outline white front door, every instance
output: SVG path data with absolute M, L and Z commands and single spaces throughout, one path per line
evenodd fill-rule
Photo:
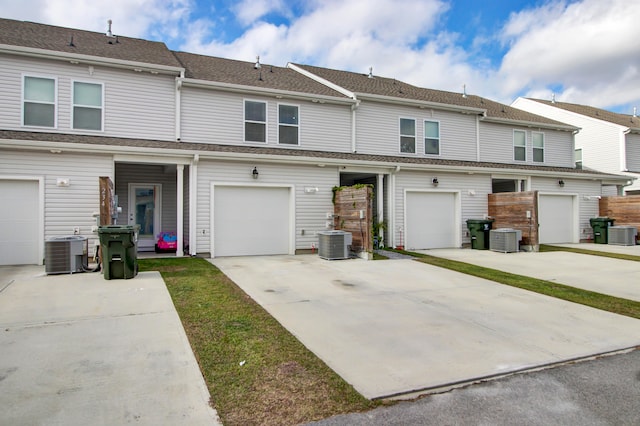
M 161 231 L 161 198 L 162 188 L 160 184 L 129 184 L 128 221 L 128 225 L 139 225 L 138 246 L 138 251 L 150 251 L 154 250 L 157 236 Z
M 405 228 L 405 245 L 407 249 L 451 248 L 460 246 L 457 230 L 456 194 L 448 192 L 431 192 L 407 191 L 405 206 L 406 221 Z
M 575 226 L 574 196 L 568 195 L 562 195 L 540 194 L 538 204 L 539 240 L 540 244 L 563 243 L 572 243 L 577 242 L 574 237 L 576 224 Z

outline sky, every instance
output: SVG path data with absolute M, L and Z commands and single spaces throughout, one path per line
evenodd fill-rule
M 101 32 L 106 32 L 108 19 L 113 20 L 113 34 L 163 41 L 170 49 L 253 62 L 259 54 L 261 63 L 282 66 L 290 62 L 364 73 L 372 66 L 374 74 L 433 89 L 466 92 L 509 104 L 519 96 L 561 101 L 589 105 L 627 114 L 640 107 L 640 5 L 632 0 L 267 0 L 0 0 L 0 17 Z

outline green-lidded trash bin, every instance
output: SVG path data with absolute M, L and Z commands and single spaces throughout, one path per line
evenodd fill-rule
M 489 250 L 490 240 L 489 235 L 492 228 L 493 219 L 468 219 L 466 222 L 470 234 L 471 242 L 471 248 L 481 250 Z
M 134 278 L 137 274 L 138 270 L 137 257 L 137 242 L 139 229 L 139 225 L 108 225 L 98 227 L 102 256 L 102 266 L 104 274 L 104 278 L 108 280 L 115 279 L 127 279 Z
M 608 228 L 613 225 L 615 219 L 607 217 L 596 217 L 590 219 L 590 224 L 593 230 L 594 239 L 594 243 L 599 244 L 608 244 Z

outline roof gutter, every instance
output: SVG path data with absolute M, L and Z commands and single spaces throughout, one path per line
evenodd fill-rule
M 485 113 L 486 109 L 471 107 L 426 101 L 388 96 L 365 93 L 354 93 L 359 99 L 363 100 L 367 99 L 382 102 L 394 104 L 414 106 L 420 108 L 430 108 L 464 113 L 469 114 L 477 114 L 481 115 Z
M 516 120 L 496 118 L 494 117 L 486 116 L 481 119 L 486 122 L 490 122 L 500 124 L 516 125 L 530 127 L 534 127 L 557 130 L 564 131 L 570 131 L 576 133 L 582 129 L 578 127 L 562 124 L 543 123 L 520 120 Z
M 53 59 L 63 61 L 67 61 L 74 64 L 80 64 L 95 65 L 149 72 L 153 73 L 171 75 L 183 75 L 185 68 L 157 64 L 153 64 L 135 61 L 119 60 L 89 55 L 62 52 L 19 46 L 0 44 L 0 53 L 2 53 L 47 59 Z

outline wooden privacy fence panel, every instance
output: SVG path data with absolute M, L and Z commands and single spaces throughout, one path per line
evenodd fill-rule
M 640 195 L 631 195 L 627 196 L 614 196 L 602 197 L 599 202 L 599 215 L 609 217 L 615 219 L 614 225 L 620 225 L 633 226 L 640 230 Z
M 369 186 L 358 186 L 356 187 L 340 187 L 335 190 L 334 211 L 334 228 L 337 230 L 343 230 L 352 234 L 352 251 L 373 252 L 372 226 L 373 220 L 373 189 Z
M 493 225 L 493 229 L 502 228 L 512 228 L 522 231 L 522 245 L 535 246 L 539 245 L 538 224 L 538 208 L 537 204 L 538 196 L 537 190 L 536 191 L 520 192 L 498 193 L 488 195 L 488 215 L 494 219 Z M 530 218 L 527 217 L 527 212 L 530 212 Z

